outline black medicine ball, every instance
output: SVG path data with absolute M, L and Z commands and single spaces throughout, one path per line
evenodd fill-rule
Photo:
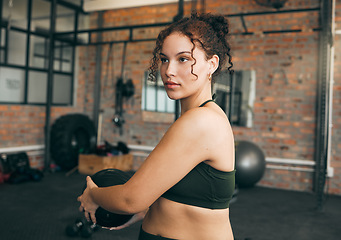
M 91 177 L 95 184 L 99 187 L 107 187 L 117 185 L 121 185 L 127 182 L 131 177 L 134 173 L 126 172 L 116 169 L 106 169 L 98 172 L 91 176 Z M 98 225 L 105 227 L 116 227 L 124 224 L 131 219 L 133 215 L 129 215 L 117 214 L 110 212 L 100 207 L 96 211 L 95 215 L 96 219 Z

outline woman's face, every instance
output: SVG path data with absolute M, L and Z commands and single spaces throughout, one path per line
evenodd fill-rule
M 193 52 L 193 58 L 191 53 L 193 48 L 193 45 L 189 38 L 178 33 L 173 33 L 165 38 L 160 54 L 161 64 L 160 71 L 162 80 L 166 90 L 168 97 L 175 100 L 189 97 L 193 95 L 198 94 L 206 87 L 210 87 L 210 83 L 208 77 L 211 70 L 211 66 L 210 61 L 206 60 L 205 52 L 196 46 Z

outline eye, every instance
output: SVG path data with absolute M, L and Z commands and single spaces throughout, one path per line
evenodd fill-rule
M 167 58 L 160 58 L 161 63 L 165 63 L 169 61 L 168 60 Z
M 184 62 L 188 61 L 188 58 L 182 57 L 180 57 L 179 60 L 180 62 Z

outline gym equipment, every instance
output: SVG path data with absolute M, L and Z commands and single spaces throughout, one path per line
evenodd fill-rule
M 128 99 L 134 95 L 135 91 L 135 87 L 131 78 L 126 81 L 124 76 L 125 74 L 125 62 L 126 56 L 127 42 L 124 42 L 123 49 L 122 57 L 121 70 L 121 74 L 119 78 L 117 79 L 115 93 L 115 114 L 113 119 L 112 120 L 117 127 L 119 127 L 120 135 L 124 134 L 123 133 L 123 124 L 125 123 L 123 106 L 124 100 Z
M 67 225 L 65 231 L 66 235 L 70 237 L 75 237 L 79 235 L 84 238 L 89 238 L 95 231 L 99 230 L 99 226 L 96 224 L 91 223 L 93 224 L 88 223 L 85 219 L 79 218 L 77 218 L 74 223 L 74 224 Z
M 36 169 L 29 168 L 22 171 L 18 171 L 18 170 L 10 174 L 10 177 L 8 178 L 8 182 L 14 184 L 28 181 L 32 180 L 35 181 L 39 181 L 43 178 L 44 174 L 40 170 Z
M 81 228 L 80 233 L 81 237 L 85 238 L 89 238 L 95 231 L 99 230 L 99 226 L 96 224 L 90 224 L 88 223 L 86 224 Z
M 70 237 L 74 237 L 78 235 L 80 233 L 81 227 L 82 229 L 85 225 L 85 221 L 84 220 L 79 218 L 80 219 L 75 219 L 77 220 L 73 223 L 75 224 L 67 225 L 67 226 L 65 230 L 66 235 Z
M 72 169 L 78 165 L 78 157 L 80 153 L 89 154 L 95 152 L 96 148 L 96 141 L 97 133 L 93 122 L 88 116 L 81 114 L 75 113 L 77 114 L 69 114 L 62 116 L 56 120 L 53 124 L 51 128 L 51 144 L 50 149 L 51 155 L 56 164 L 63 169 L 68 170 Z
M 120 141 L 116 144 L 118 145 L 113 145 L 106 141 L 103 142 L 106 142 L 102 145 L 97 147 L 96 151 L 96 155 L 102 156 L 115 155 L 113 156 L 128 154 L 130 151 L 129 147 L 123 142 Z
M 107 187 L 116 185 L 120 185 L 126 183 L 132 176 L 134 172 L 126 172 L 116 169 L 105 169 L 96 173 L 91 177 L 95 184 L 99 187 Z M 114 227 L 122 225 L 131 219 L 132 215 L 128 215 L 118 214 L 112 213 L 100 207 L 99 207 L 95 214 L 97 225 L 105 227 Z
M 28 156 L 26 152 L 20 152 L 18 153 L 9 154 L 3 153 L 0 156 L 0 169 L 1 167 L 3 173 L 12 173 L 16 171 L 22 172 L 29 168 L 30 168 L 29 160 Z
M 235 150 L 236 170 L 236 183 L 238 187 L 251 187 L 255 185 L 262 177 L 265 171 L 265 156 L 262 150 L 255 144 L 251 142 L 247 141 L 240 141 L 235 143 L 236 151 Z
M 35 181 L 40 181 L 43 177 L 43 172 L 37 169 L 34 169 L 30 167 L 29 159 L 27 154 L 25 153 L 27 152 L 21 152 L 17 153 L 11 154 L 6 154 L 4 153 L 0 155 L 0 168 L 3 173 L 4 173 L 6 182 L 17 184 L 15 183 L 20 183 L 32 180 Z

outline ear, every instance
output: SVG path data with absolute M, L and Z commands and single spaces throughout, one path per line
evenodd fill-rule
M 219 65 L 219 59 L 218 55 L 213 55 L 211 59 L 208 60 L 208 61 L 210 65 L 210 69 L 209 69 L 212 74 L 216 71 Z

